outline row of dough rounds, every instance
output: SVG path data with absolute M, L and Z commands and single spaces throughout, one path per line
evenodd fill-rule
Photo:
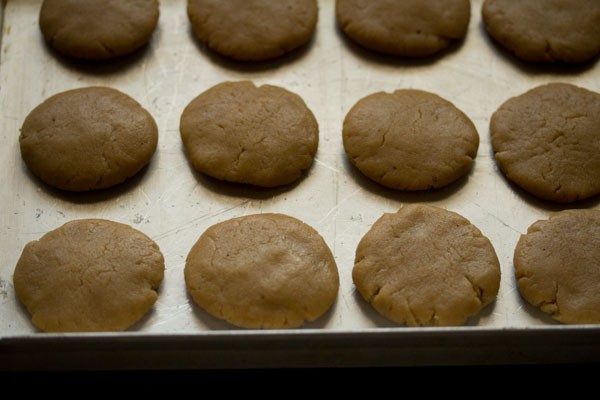
M 289 184 L 300 179 L 312 165 L 318 148 L 319 128 L 314 115 L 300 96 L 281 87 L 270 85 L 256 86 L 250 81 L 219 83 L 194 98 L 184 109 L 180 118 L 180 133 L 187 157 L 196 170 L 219 180 L 270 188 Z M 153 117 L 136 101 L 124 93 L 108 87 L 86 87 L 55 94 L 33 109 L 24 119 L 19 139 L 21 155 L 29 170 L 47 184 L 63 190 L 78 192 L 109 188 L 119 184 L 136 174 L 150 162 L 157 148 L 158 130 Z M 346 114 L 342 129 L 343 145 L 348 158 L 365 176 L 386 187 L 406 191 L 437 189 L 449 185 L 470 172 L 479 147 L 479 135 L 471 119 L 450 102 L 432 93 L 419 90 L 400 89 L 392 93 L 377 92 L 360 99 Z M 507 178 L 529 193 L 542 199 L 559 203 L 568 203 L 596 196 L 600 190 L 600 94 L 567 83 L 551 83 L 534 88 L 505 102 L 490 118 L 491 141 L 497 163 Z
M 296 328 L 322 317 L 336 301 L 339 288 L 338 268 L 332 252 L 318 232 L 300 220 L 284 214 L 254 214 L 223 221 L 210 227 L 200 236 L 187 255 L 184 273 L 187 290 L 194 302 L 210 314 L 238 327 L 254 329 L 281 329 Z M 492 243 L 469 221 L 455 212 L 428 205 L 407 205 L 396 213 L 382 215 L 358 243 L 351 277 L 358 292 L 379 313 L 400 326 L 455 326 L 463 324 L 496 299 L 500 285 L 500 265 Z M 129 329 L 151 309 L 157 300 L 164 272 L 164 258 L 157 244 L 144 234 L 128 225 L 101 219 L 82 219 L 69 222 L 25 246 L 14 271 L 14 285 L 17 296 L 31 315 L 33 324 L 43 332 L 119 331 Z M 514 272 L 522 298 L 561 322 L 571 324 L 600 324 L 600 273 L 596 265 L 600 255 L 600 210 L 566 210 L 533 224 L 517 243 L 514 254 Z
M 187 13 L 192 27 L 198 39 L 218 54 L 240 61 L 262 61 L 278 57 L 305 45 L 314 36 L 318 15 L 318 0 L 228 0 L 187 0 Z M 434 55 L 463 39 L 467 32 L 471 15 L 470 0 L 402 0 L 335 0 L 336 18 L 341 30 L 349 39 L 370 50 L 395 56 L 422 57 Z M 489 35 L 501 45 L 521 59 L 537 62 L 582 62 L 592 59 L 600 53 L 600 3 L 595 0 L 560 1 L 554 0 L 522 1 L 502 0 L 484 0 L 481 12 Z M 59 52 L 70 57 L 89 59 L 108 59 L 132 53 L 148 43 L 157 25 L 159 17 L 159 0 L 107 0 L 100 2 L 93 0 L 44 0 L 40 12 L 40 28 L 47 42 Z

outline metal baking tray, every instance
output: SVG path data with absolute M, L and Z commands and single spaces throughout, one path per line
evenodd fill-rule
M 123 368 L 234 368 L 324 366 L 368 366 L 579 362 L 600 361 L 600 326 L 559 324 L 524 302 L 519 296 L 513 273 L 512 254 L 519 236 L 535 221 L 566 207 L 534 199 L 508 182 L 495 165 L 489 138 L 489 117 L 505 100 L 543 83 L 562 80 L 600 92 L 600 67 L 596 61 L 580 66 L 536 66 L 520 62 L 494 44 L 486 34 L 481 21 L 481 0 L 472 0 L 471 22 L 466 39 L 437 57 L 418 60 L 401 59 L 373 54 L 349 42 L 336 25 L 333 0 L 320 0 L 317 33 L 307 46 L 278 60 L 256 64 L 236 63 L 215 55 L 194 38 L 186 14 L 186 0 L 161 0 L 159 25 L 149 45 L 135 54 L 115 61 L 96 63 L 73 61 L 57 55 L 45 45 L 37 24 L 40 0 L 4 0 L 0 61 L 0 210 L 0 369 Z M 329 313 L 300 329 L 264 331 L 237 329 L 212 317 L 193 304 L 184 287 L 183 268 L 188 251 L 206 227 L 226 219 L 261 212 L 280 212 L 299 218 L 319 231 L 334 253 L 341 277 L 339 296 Z M 497 300 L 464 326 L 447 328 L 410 328 L 397 326 L 377 315 L 355 290 L 351 278 L 355 246 L 378 217 L 413 202 L 440 206 L 465 216 L 491 240 L 501 261 L 502 279 Z M 96 334 L 51 334 L 37 332 L 14 294 L 11 274 L 24 245 L 68 221 L 85 217 L 100 217 L 126 223 L 144 232 L 158 243 L 166 258 L 165 278 L 153 311 L 127 332 Z M 225 80 L 245 80 L 282 86 L 300 95 L 315 114 L 320 127 L 320 143 L 313 167 L 296 185 L 270 190 L 221 183 L 193 171 L 185 156 L 179 134 L 179 118 L 186 104 L 207 88 Z M 153 114 L 159 128 L 159 145 L 151 164 L 134 179 L 116 188 L 95 193 L 69 194 L 47 187 L 29 173 L 22 162 L 18 146 L 19 128 L 30 109 L 59 91 L 92 85 L 111 86 L 131 95 Z M 342 122 L 349 108 L 362 97 L 377 91 L 391 91 L 401 88 L 414 88 L 434 92 L 452 102 L 472 119 L 480 134 L 480 146 L 473 169 L 467 177 L 440 191 L 411 193 L 388 190 L 364 178 L 347 162 L 341 139 Z M 598 198 L 567 207 L 599 208 Z

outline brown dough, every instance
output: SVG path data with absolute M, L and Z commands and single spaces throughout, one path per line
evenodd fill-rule
M 450 184 L 470 171 L 479 146 L 479 138 L 476 128 L 468 117 L 451 103 L 434 94 L 418 90 L 398 90 L 391 94 L 382 92 L 372 94 L 358 101 L 346 115 L 343 125 L 343 144 L 350 161 L 365 175 L 376 182 L 388 187 L 401 190 L 423 190 L 442 187 Z
M 384 214 L 363 237 L 357 247 L 352 277 L 358 291 L 379 313 L 394 322 L 411 326 L 446 326 L 461 325 L 496 298 L 500 283 L 500 265 L 492 244 L 476 227 L 463 217 L 453 212 L 432 206 L 420 205 L 410 205 L 402 207 L 396 214 Z
M 561 62 L 580 63 L 591 59 L 600 54 L 600 2 L 596 0 L 544 0 L 526 1 L 504 0 L 485 0 L 482 9 L 482 16 L 487 31 L 491 37 L 522 60 L 533 62 Z
M 336 0 L 336 18 L 344 34 L 359 44 L 368 49 L 387 54 L 400 56 L 417 57 L 430 56 L 441 51 L 465 36 L 469 25 L 471 8 L 469 0 L 367 0 Z
M 230 0 L 226 1 L 216 0 L 188 0 L 187 13 L 194 31 L 198 38 L 214 51 L 224 56 L 240 61 L 262 61 L 279 57 L 296 49 L 307 43 L 314 34 L 318 17 L 318 5 L 316 0 Z
M 339 278 L 336 264 L 332 254 L 324 240 L 313 228 L 294 218 L 283 214 L 258 214 L 231 219 L 212 226 L 203 233 L 189 253 L 186 261 L 185 274 L 186 285 L 194 301 L 209 313 L 239 327 L 263 329 L 293 328 L 302 326 L 306 321 L 314 321 L 325 313 L 335 301 L 339 286 Z
M 30 170 L 47 184 L 65 190 L 78 192 L 113 187 L 136 174 L 149 163 L 156 149 L 158 140 L 158 128 L 152 116 L 133 99 L 127 95 L 114 89 L 105 87 L 87 87 L 63 92 L 52 96 L 32 110 L 24 121 L 19 139 L 22 158 Z
M 39 20 L 40 28 L 46 41 L 55 49 L 65 55 L 76 58 L 89 59 L 108 59 L 132 53 L 148 43 L 157 25 L 159 17 L 159 4 L 157 0 L 44 0 L 40 10 Z
M 567 203 L 597 195 L 600 191 L 600 94 L 566 83 L 552 83 L 534 88 L 505 102 L 493 115 L 490 122 L 491 140 L 497 162 L 506 177 L 530 193 L 540 198 L 560 203 Z
M 141 319 L 151 308 L 157 299 L 157 290 L 164 276 L 164 258 L 157 244 L 142 233 L 127 225 L 100 219 L 83 219 L 69 222 L 26 245 L 17 263 L 13 277 L 16 294 L 32 316 L 32 321 L 40 330 L 49 332 L 123 331 Z
M 527 234 L 521 236 L 514 253 L 515 273 L 521 295 L 530 303 L 550 315 L 556 320 L 568 324 L 600 324 L 600 210 L 566 210 L 552 215 L 549 219 L 537 221 L 528 228 Z
M 231 182 L 244 183 L 265 187 L 273 187 L 291 183 L 299 179 L 305 170 L 311 167 L 318 145 L 318 125 L 314 115 L 299 96 L 280 87 L 269 85 L 257 87 L 250 81 L 224 82 L 209 89 L 191 101 L 182 113 L 180 125 L 181 136 L 189 159 L 197 170 L 215 178 Z

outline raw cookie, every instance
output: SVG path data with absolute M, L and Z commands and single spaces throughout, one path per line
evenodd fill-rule
M 13 279 L 16 293 L 31 315 L 32 321 L 40 330 L 48 332 L 123 331 L 138 321 L 151 309 L 157 298 L 157 290 L 163 279 L 164 269 L 164 258 L 157 244 L 141 232 L 127 225 L 103 219 L 83 219 L 69 222 L 25 246 L 15 268 Z
M 294 218 L 283 214 L 258 214 L 231 219 L 212 226 L 203 233 L 188 254 L 185 269 L 185 281 L 189 292 L 196 303 L 209 313 L 239 327 L 262 329 L 294 328 L 302 326 L 307 321 L 314 321 L 329 309 L 337 296 L 339 281 L 337 268 L 333 255 L 324 240 L 313 228 Z
M 374 181 L 390 188 L 404 190 L 421 190 L 444 187 L 469 172 L 479 147 L 479 138 L 476 128 L 468 117 L 451 103 L 434 94 L 418 90 L 398 90 L 393 93 L 378 92 L 370 95 L 357 102 L 346 115 L 343 125 L 343 144 L 350 161 L 365 175 Z
M 299 179 L 305 171 L 311 166 L 318 147 L 318 124 L 313 114 L 299 96 L 280 87 L 268 85 L 257 87 L 250 81 L 224 82 L 209 89 L 190 102 L 181 115 L 180 131 L 186 152 L 195 169 L 217 179 L 266 187 L 273 187 L 288 184 Z
M 158 135 L 157 125 L 151 115 L 138 103 L 127 95 L 114 89 L 105 87 L 90 87 L 66 91 L 52 96 L 32 110 L 24 121 L 19 139 L 22 158 L 30 170 L 47 184 L 65 190 L 78 192 L 106 188 L 119 184 L 140 171 L 151 159 L 157 147 Z
M 567 210 L 556 213 L 546 220 L 539 220 L 530 226 L 526 234 L 521 236 L 515 249 L 514 258 L 515 273 L 521 295 L 529 302 L 562 323 L 573 324 L 600 324 L 600 210 Z
M 466 34 L 469 25 L 471 8 L 469 0 L 372 0 L 368 1 L 360 0 L 336 0 L 336 18 L 344 34 L 354 41 L 368 49 L 387 54 L 400 56 L 417 57 L 430 56 L 448 47 L 454 42 L 462 39 Z
M 504 0 L 485 0 L 482 9 L 482 15 L 486 29 L 490 36 L 519 58 L 531 62 L 553 62 L 558 61 L 576 63 L 587 61 L 596 56 L 600 53 L 600 0 L 544 0 L 526 1 Z
M 363 237 L 357 248 L 352 277 L 358 291 L 379 313 L 394 322 L 411 326 L 454 326 L 464 324 L 469 317 L 474 315 L 496 298 L 500 283 L 500 268 L 498 258 L 490 241 L 469 221 L 456 213 L 432 206 L 420 205 L 407 205 L 394 214 L 384 214 Z
M 491 141 L 497 163 L 507 178 L 528 192 L 540 198 L 561 203 L 566 203 L 590 197 L 600 193 L 600 94 L 570 84 L 558 83 L 539 86 L 507 101 L 493 115 L 490 123 Z
M 149 41 L 157 25 L 159 16 L 159 4 L 157 0 L 44 0 L 40 10 L 39 19 L 39 25 L 45 39 L 54 49 L 67 56 L 85 59 L 108 59 L 129 54 L 140 48 Z
M 275 58 L 292 51 L 307 43 L 314 34 L 318 17 L 318 5 L 316 0 L 230 0 L 226 1 L 218 0 L 188 0 L 187 10 L 189 19 L 196 36 L 212 50 L 224 56 L 240 61 L 262 61 Z

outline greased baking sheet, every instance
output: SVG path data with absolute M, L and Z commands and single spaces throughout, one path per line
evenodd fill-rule
M 369 53 L 346 40 L 336 25 L 333 0 L 320 0 L 317 31 L 310 45 L 276 61 L 250 65 L 228 61 L 210 52 L 192 36 L 184 0 L 161 0 L 159 24 L 148 47 L 133 55 L 116 61 L 96 63 L 77 62 L 60 57 L 45 45 L 37 24 L 40 0 L 9 0 L 4 3 L 0 66 L 0 224 L 0 351 L 10 363 L 2 368 L 108 365 L 139 366 L 153 356 L 157 366 L 192 366 L 381 365 L 439 363 L 570 361 L 598 360 L 600 349 L 598 326 L 567 326 L 556 323 L 521 300 L 514 280 L 512 254 L 518 239 L 531 223 L 565 207 L 539 201 L 507 182 L 495 164 L 489 138 L 489 117 L 504 101 L 538 85 L 555 81 L 568 82 L 600 92 L 600 67 L 597 62 L 578 67 L 529 65 L 516 60 L 491 42 L 483 29 L 480 12 L 482 1 L 473 0 L 469 32 L 462 43 L 439 56 L 423 60 L 396 59 Z M 285 213 L 302 220 L 320 232 L 334 253 L 340 275 L 340 291 L 334 306 L 322 318 L 299 329 L 280 331 L 240 330 L 212 317 L 193 304 L 186 292 L 183 271 L 187 253 L 206 227 L 229 218 L 265 212 Z M 501 262 L 502 276 L 498 299 L 461 328 L 408 328 L 394 325 L 372 311 L 355 290 L 351 277 L 355 249 L 362 236 L 383 213 L 397 211 L 402 205 L 417 203 L 435 205 L 457 212 L 470 220 L 492 241 Z M 158 243 L 166 259 L 165 278 L 152 311 L 128 332 L 105 334 L 48 334 L 37 332 L 13 292 L 12 273 L 24 245 L 70 220 L 87 217 L 104 218 L 125 223 L 145 233 Z M 185 156 L 179 134 L 179 118 L 185 106 L 201 92 L 220 82 L 239 80 L 279 85 L 300 95 L 319 121 L 320 141 L 314 165 L 296 185 L 270 190 L 221 183 L 193 171 Z M 28 172 L 21 159 L 18 144 L 19 127 L 31 109 L 56 92 L 92 85 L 110 86 L 129 94 L 151 113 L 159 126 L 159 147 L 148 168 L 127 183 L 99 193 L 69 194 L 47 187 Z M 449 187 L 433 192 L 407 193 L 385 189 L 361 176 L 346 160 L 340 132 L 346 112 L 361 98 L 376 91 L 393 91 L 401 87 L 432 91 L 452 102 L 472 119 L 480 135 L 479 151 L 470 175 Z M 598 208 L 597 198 L 567 207 Z

